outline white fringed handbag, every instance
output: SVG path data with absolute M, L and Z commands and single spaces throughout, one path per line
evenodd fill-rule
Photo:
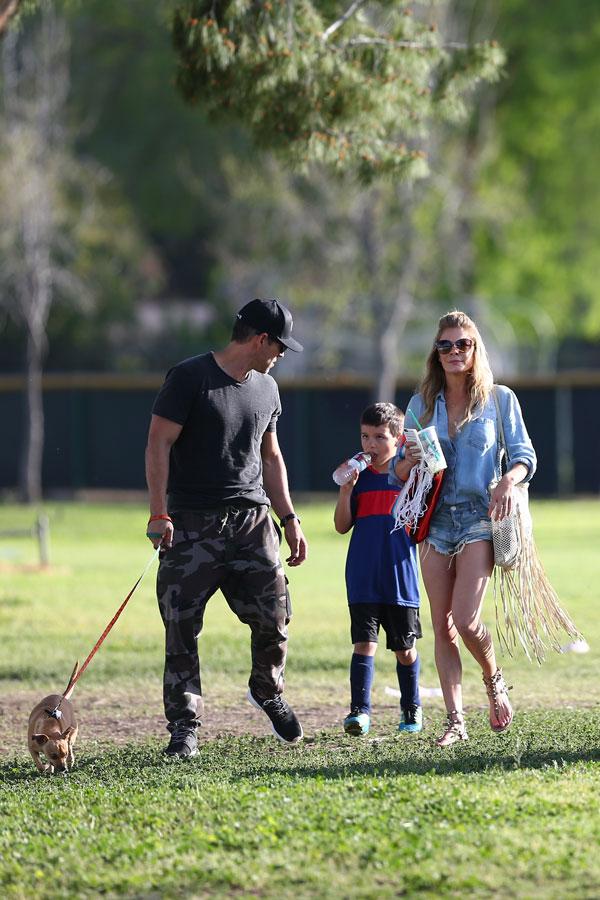
M 533 656 L 541 664 L 548 646 L 560 652 L 561 644 L 559 638 L 561 631 L 580 640 L 581 635 L 567 613 L 561 608 L 559 598 L 551 585 L 539 559 L 533 538 L 533 528 L 528 499 L 528 484 L 520 483 L 514 487 L 514 505 L 510 515 L 501 520 L 492 520 L 492 533 L 494 553 L 494 597 L 496 612 L 496 626 L 499 642 L 511 656 L 519 642 L 529 659 Z M 502 459 L 506 457 L 506 466 L 510 469 L 510 460 L 505 441 L 502 417 L 495 386 L 493 392 L 496 410 L 498 449 L 497 471 L 502 475 Z M 490 484 L 490 490 L 498 483 Z
M 430 521 L 440 496 L 446 463 L 434 427 L 420 430 L 421 435 L 430 435 L 424 442 L 415 431 L 413 440 L 417 441 L 423 452 L 420 462 L 411 469 L 409 476 L 398 496 L 391 511 L 394 518 L 393 532 L 404 527 L 415 543 L 421 543 L 428 536 Z
M 420 518 L 426 513 L 428 506 L 427 500 L 433 485 L 434 477 L 422 460 L 410 470 L 409 476 L 398 496 L 392 509 L 392 514 L 394 518 L 394 531 L 403 528 L 413 529 Z

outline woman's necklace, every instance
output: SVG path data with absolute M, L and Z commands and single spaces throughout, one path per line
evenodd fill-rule
M 455 436 L 460 431 L 460 427 L 465 418 L 467 410 L 467 403 L 464 398 L 454 399 L 449 399 L 446 395 L 446 407 L 448 423 L 448 433 L 451 438 Z

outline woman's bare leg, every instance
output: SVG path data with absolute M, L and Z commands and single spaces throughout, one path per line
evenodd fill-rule
M 482 668 L 483 676 L 488 679 L 498 671 L 492 639 L 489 631 L 481 621 L 481 614 L 484 596 L 493 567 L 493 554 L 491 541 L 478 541 L 467 545 L 455 558 L 456 573 L 452 598 L 452 613 L 454 624 L 465 645 Z M 512 709 L 506 693 L 502 692 L 497 695 L 496 704 L 490 698 L 490 723 L 495 729 L 507 727 L 512 718 Z
M 420 548 L 421 570 L 431 609 L 432 624 L 434 635 L 435 661 L 446 708 L 449 713 L 455 710 L 462 713 L 462 667 L 458 643 L 458 634 L 453 621 L 452 610 L 452 598 L 456 572 L 454 560 L 436 551 L 432 545 L 427 543 Z

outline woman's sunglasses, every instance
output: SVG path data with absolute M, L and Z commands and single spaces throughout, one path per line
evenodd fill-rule
M 474 340 L 469 338 L 462 338 L 455 341 L 445 340 L 439 340 L 435 342 L 435 347 L 438 352 L 443 355 L 449 354 L 453 347 L 456 347 L 458 351 L 465 352 L 471 349 L 474 345 Z

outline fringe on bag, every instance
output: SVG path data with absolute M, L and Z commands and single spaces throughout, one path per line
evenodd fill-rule
M 412 468 L 409 475 L 392 508 L 392 513 L 394 520 L 393 532 L 406 527 L 415 528 L 418 521 L 427 510 L 427 498 L 433 483 L 433 475 L 425 464 L 422 462 Z
M 553 649 L 561 653 L 560 637 L 562 633 L 581 640 L 581 634 L 569 616 L 561 607 L 559 599 L 544 570 L 535 546 L 530 513 L 526 502 L 517 504 L 516 514 L 519 524 L 521 547 L 516 563 L 510 568 L 496 565 L 494 569 L 494 597 L 496 612 L 496 628 L 500 645 L 512 656 L 515 648 L 520 644 L 529 660 L 534 656 L 539 665 L 544 661 L 546 649 Z

